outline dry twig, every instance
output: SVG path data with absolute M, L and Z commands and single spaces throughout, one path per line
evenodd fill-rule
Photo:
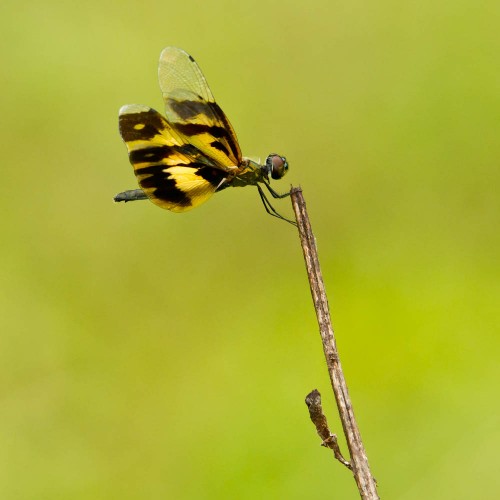
M 319 326 L 325 356 L 329 374 L 339 413 L 350 454 L 350 465 L 362 499 L 379 500 L 375 480 L 371 474 L 366 454 L 354 414 L 346 383 L 340 362 L 333 331 L 325 288 L 321 272 L 315 240 L 310 223 L 301 189 L 291 187 L 291 199 L 297 223 L 313 300 Z

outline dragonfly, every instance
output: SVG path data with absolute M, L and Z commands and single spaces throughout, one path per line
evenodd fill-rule
M 124 142 L 140 188 L 122 192 L 113 197 L 116 202 L 148 199 L 159 207 L 175 212 L 183 212 L 193 209 L 208 200 L 212 195 L 229 187 L 256 186 L 267 213 L 295 225 L 297 223 L 280 215 L 271 204 L 263 188 L 275 199 L 286 198 L 290 193 L 279 194 L 270 186 L 270 179 L 279 180 L 288 172 L 288 163 L 285 157 L 275 153 L 268 155 L 264 164 L 243 156 L 234 129 L 226 116 L 215 100 L 204 75 L 192 56 L 178 47 L 168 47 L 161 51 L 158 74 L 165 107 L 165 116 L 145 105 L 131 104 L 122 106 L 119 112 L 119 131 Z

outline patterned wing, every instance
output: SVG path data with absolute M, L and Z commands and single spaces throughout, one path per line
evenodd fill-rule
M 212 157 L 208 156 L 176 131 L 157 111 L 142 105 L 126 105 L 121 108 L 119 114 L 119 125 L 120 133 L 128 149 L 130 162 L 133 166 L 140 186 L 154 204 L 174 212 L 183 212 L 198 206 L 212 196 L 226 174 Z
M 233 128 L 222 110 L 216 103 L 205 78 L 199 67 L 192 57 L 184 51 L 175 47 L 167 47 L 161 52 L 159 66 L 159 81 L 165 104 L 167 119 L 174 129 L 187 139 L 190 143 L 216 162 L 218 168 L 229 171 L 240 165 L 242 157 L 239 145 Z

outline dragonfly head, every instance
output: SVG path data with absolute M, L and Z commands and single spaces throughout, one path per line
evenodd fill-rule
M 288 164 L 285 157 L 283 157 L 277 154 L 270 154 L 266 160 L 266 166 L 267 170 L 271 175 L 272 179 L 281 179 L 285 175 L 288 170 Z

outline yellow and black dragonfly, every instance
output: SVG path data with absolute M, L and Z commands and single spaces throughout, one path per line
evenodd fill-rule
M 236 187 L 256 185 L 266 211 L 271 215 L 295 224 L 278 213 L 267 199 L 262 186 L 266 188 L 273 198 L 285 198 L 289 193 L 279 194 L 270 187 L 270 179 L 281 179 L 289 168 L 285 158 L 277 154 L 270 154 L 263 165 L 242 156 L 235 132 L 225 114 L 217 104 L 203 74 L 194 59 L 183 50 L 175 47 L 167 47 L 161 52 L 159 64 L 159 81 L 165 105 L 166 118 L 148 106 L 134 104 L 123 106 L 119 112 L 119 131 L 128 149 L 129 158 L 141 189 L 130 190 L 117 194 L 113 200 L 124 202 L 148 198 L 157 205 L 173 212 L 183 212 L 196 207 L 206 201 L 214 194 L 230 186 Z

